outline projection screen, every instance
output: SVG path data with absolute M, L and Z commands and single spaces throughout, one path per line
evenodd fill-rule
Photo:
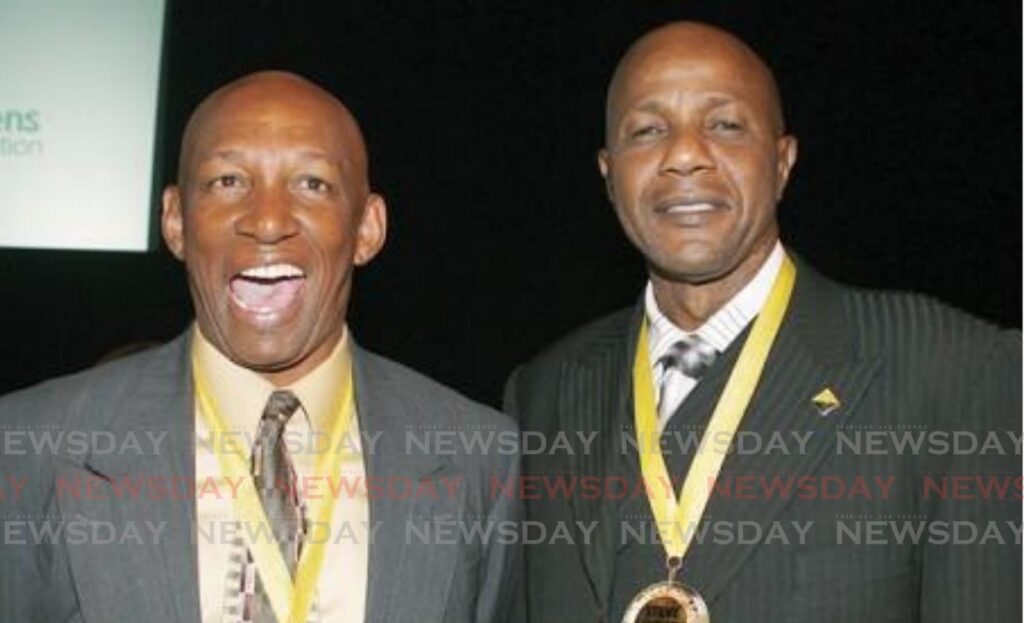
M 164 9 L 164 0 L 0 0 L 0 247 L 94 250 L 141 251 L 147 248 L 152 209 L 154 166 Z

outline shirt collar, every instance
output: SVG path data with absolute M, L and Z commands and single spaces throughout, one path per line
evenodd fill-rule
M 670 347 L 684 337 L 695 334 L 710 344 L 719 352 L 723 352 L 761 310 L 768 296 L 783 262 L 785 252 L 780 242 L 776 241 L 774 248 L 753 278 L 736 294 L 704 323 L 694 331 L 688 332 L 675 325 L 660 309 L 654 295 L 652 282 L 648 281 L 645 293 L 645 310 L 649 325 L 649 336 L 650 360 L 654 366 L 668 351 Z
M 288 389 L 295 393 L 302 405 L 301 413 L 313 431 L 329 433 L 331 420 L 336 414 L 332 412 L 351 377 L 351 355 L 347 326 L 330 356 L 312 371 L 288 387 L 278 388 L 254 371 L 234 363 L 209 342 L 196 324 L 194 331 L 193 350 L 206 376 L 206 380 L 227 431 L 256 434 L 261 414 L 271 393 L 278 389 Z

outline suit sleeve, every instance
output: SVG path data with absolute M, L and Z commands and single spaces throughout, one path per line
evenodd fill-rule
M 521 546 L 519 559 L 515 572 L 516 580 L 513 586 L 513 592 L 510 598 L 511 602 L 508 616 L 505 620 L 509 623 L 524 623 L 527 619 L 527 583 L 525 575 L 526 567 L 526 548 Z M 510 376 L 505 385 L 503 404 L 503 411 L 515 420 L 522 426 L 521 414 L 517 402 L 518 382 L 522 367 L 518 367 Z M 525 504 L 520 511 L 521 519 L 526 519 L 525 512 Z
M 1021 428 L 1021 342 L 1019 332 L 1006 339 L 1000 339 L 978 358 L 974 372 L 961 379 L 961 400 L 951 401 L 955 411 L 947 413 L 954 430 L 971 431 L 982 441 L 993 432 L 1002 439 L 1017 438 L 1017 448 L 1006 447 L 1004 451 L 977 451 L 965 454 L 948 453 L 935 463 L 936 476 L 970 476 L 997 486 L 989 490 L 990 494 L 950 495 L 932 502 L 927 509 L 931 525 L 940 524 L 948 528 L 951 536 L 965 536 L 961 543 L 924 543 L 921 563 L 920 620 L 932 622 L 957 621 L 1008 621 L 1021 619 L 1021 467 L 1019 451 Z M 962 369 L 967 370 L 972 363 L 964 360 Z
M 0 451 L 0 521 L 0 621 L 31 621 L 36 619 L 43 581 L 44 560 L 54 556 L 44 556 L 44 548 L 33 540 L 30 525 L 46 521 L 41 495 L 51 478 L 42 457 L 23 448 L 8 453 L 6 443 Z M 34 406 L 3 399 L 0 403 L 0 434 L 6 433 L 19 434 L 32 428 L 26 423 L 25 414 L 33 413 Z
M 508 415 L 514 419 L 522 426 L 517 397 L 519 378 L 523 367 L 519 367 L 514 370 L 506 382 L 504 390 L 503 405 L 503 411 Z
M 0 488 L 4 493 L 4 499 L 0 503 L 0 519 L 3 529 L 0 533 L 0 621 L 32 621 L 32 602 L 38 591 L 39 580 L 36 568 L 34 547 L 24 538 L 16 533 L 22 517 L 27 516 L 23 511 L 24 505 L 19 502 L 20 494 L 15 494 L 9 483 L 25 481 L 22 470 L 17 468 L 11 459 L 0 454 Z
M 501 528 L 498 533 L 514 528 L 514 538 L 493 538 L 487 540 L 482 564 L 475 619 L 477 623 L 518 623 L 522 614 L 517 605 L 523 579 L 522 545 L 520 528 L 523 517 L 522 503 L 518 496 L 497 492 L 487 517 L 487 523 Z M 517 453 L 510 456 L 501 455 L 505 468 L 486 475 L 487 484 L 494 477 L 504 482 L 518 480 L 520 473 L 520 458 Z

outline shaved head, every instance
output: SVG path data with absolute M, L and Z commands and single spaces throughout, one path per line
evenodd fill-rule
M 322 127 L 322 131 L 331 132 L 340 145 L 344 145 L 345 169 L 351 174 L 351 180 L 368 192 L 368 167 L 365 143 L 359 125 L 351 113 L 337 97 L 300 75 L 283 71 L 260 71 L 242 77 L 221 87 L 205 98 L 193 112 L 185 128 L 180 151 L 178 181 L 184 187 L 196 154 L 215 140 L 219 125 L 231 119 L 240 108 L 259 104 L 268 109 L 289 105 L 301 105 L 320 118 L 328 118 L 332 122 Z
M 632 45 L 618 63 L 608 89 L 606 108 L 606 131 L 610 128 L 625 104 L 622 100 L 623 92 L 633 80 L 641 78 L 650 64 L 666 60 L 681 66 L 711 62 L 726 66 L 736 79 L 760 91 L 767 113 L 774 123 L 777 137 L 786 132 L 779 93 L 773 73 L 760 57 L 742 41 L 732 34 L 720 28 L 696 22 L 673 22 L 646 33 Z

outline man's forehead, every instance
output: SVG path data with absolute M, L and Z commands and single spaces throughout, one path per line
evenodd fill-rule
M 282 118 L 278 116 L 251 117 L 224 115 L 221 122 L 208 123 L 197 129 L 192 138 L 185 147 L 183 166 L 191 168 L 209 162 L 220 161 L 241 163 L 255 158 L 297 162 L 323 161 L 348 169 L 353 166 L 360 168 L 364 155 L 361 144 L 349 136 L 336 124 L 317 123 L 316 118 Z
M 767 95 L 766 90 L 758 80 L 752 79 L 742 66 L 726 58 L 702 55 L 682 55 L 662 52 L 641 60 L 636 66 L 623 75 L 613 96 L 620 98 L 631 99 L 664 90 L 699 91 L 711 97 L 718 95 L 727 98 L 759 98 Z
M 681 41 L 672 44 L 651 48 L 629 57 L 618 72 L 610 94 L 614 99 L 640 89 L 677 83 L 680 87 L 691 86 L 711 91 L 731 92 L 748 96 L 770 96 L 770 84 L 765 78 L 766 73 L 754 60 L 729 48 L 697 47 Z
M 322 152 L 339 150 L 347 151 L 346 136 L 338 124 L 320 123 L 313 117 L 284 117 L 277 115 L 254 116 L 226 115 L 214 123 L 209 123 L 198 129 L 194 135 L 193 148 L 197 150 L 239 150 L 245 147 L 258 146 L 269 149 L 275 148 Z
M 285 160 L 299 162 L 311 162 L 320 161 L 344 166 L 348 161 L 345 151 L 340 150 L 311 148 L 304 146 L 285 145 L 284 148 L 278 148 L 274 145 L 261 144 L 254 146 L 244 141 L 238 141 L 224 140 L 219 142 L 215 141 L 205 148 L 197 148 L 195 158 L 198 163 L 222 161 L 230 163 L 244 163 L 250 161 L 254 156 L 259 157 L 265 152 L 279 160 Z
M 349 123 L 345 111 L 331 102 L 302 91 L 255 89 L 240 89 L 215 100 L 197 112 L 190 124 L 191 135 L 197 139 L 213 135 L 283 131 L 300 132 L 306 130 L 314 130 L 326 133 L 344 135 Z

